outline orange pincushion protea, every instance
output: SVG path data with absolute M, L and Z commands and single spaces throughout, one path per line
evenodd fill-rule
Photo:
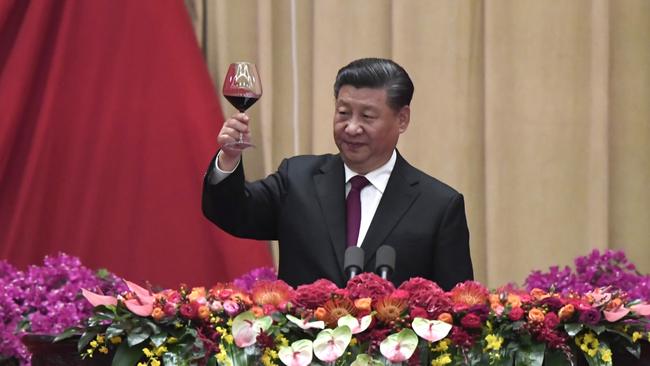
M 473 281 L 466 281 L 455 286 L 450 292 L 451 298 L 454 304 L 469 307 L 476 305 L 485 304 L 488 299 L 488 290 L 484 286 L 477 282 Z
M 399 318 L 406 309 L 408 304 L 406 299 L 402 299 L 390 296 L 388 296 L 378 300 L 375 306 L 376 313 L 376 317 L 384 323 L 388 323 Z
M 285 306 L 292 298 L 292 290 L 290 286 L 283 281 L 279 280 L 275 281 L 260 281 L 255 284 L 251 291 L 252 293 L 252 299 L 254 303 L 261 306 L 266 305 L 272 305 L 277 308 Z
M 337 325 L 338 319 L 344 316 L 349 315 L 356 316 L 356 309 L 353 302 L 349 299 L 345 298 L 335 298 L 327 301 L 323 306 L 324 312 L 322 320 L 326 322 L 329 326 L 334 327 Z

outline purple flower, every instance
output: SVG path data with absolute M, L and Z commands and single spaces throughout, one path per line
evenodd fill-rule
M 57 334 L 70 327 L 78 325 L 91 315 L 92 307 L 80 294 L 81 288 L 114 295 L 124 290 L 124 286 L 119 278 L 105 271 L 95 273 L 83 266 L 78 258 L 61 253 L 55 256 L 45 258 L 42 266 L 30 266 L 24 271 L 19 271 L 5 261 L 0 261 L 0 286 L 3 290 L 0 294 L 0 355 L 17 358 L 21 364 L 28 364 L 30 356 L 19 338 L 27 332 L 38 333 Z M 24 322 L 25 326 L 19 329 L 18 325 Z
M 596 324 L 600 321 L 601 317 L 601 315 L 599 311 L 595 309 L 591 308 L 580 311 L 579 322 L 585 324 L 595 325 Z
M 233 284 L 237 287 L 249 293 L 256 282 L 264 280 L 269 281 L 273 281 L 277 280 L 277 274 L 274 268 L 267 267 L 263 267 L 254 269 L 238 278 L 233 281 Z

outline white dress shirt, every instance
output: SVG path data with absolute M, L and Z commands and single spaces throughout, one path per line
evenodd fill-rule
M 394 150 L 389 160 L 382 166 L 366 174 L 365 177 L 371 183 L 362 189 L 360 193 L 361 205 L 361 220 L 357 242 L 356 246 L 361 246 L 377 209 L 382 196 L 385 190 L 389 179 L 396 162 L 396 151 Z M 236 167 L 231 171 L 225 171 L 219 168 L 218 163 L 218 155 L 215 161 L 215 167 L 208 179 L 211 184 L 218 184 L 236 169 Z M 345 190 L 346 198 L 351 189 L 350 179 L 358 174 L 352 170 L 344 163 L 345 177 Z

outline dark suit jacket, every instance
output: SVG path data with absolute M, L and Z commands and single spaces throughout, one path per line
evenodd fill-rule
M 235 236 L 263 240 L 279 240 L 280 259 L 278 276 L 293 287 L 323 278 L 329 279 L 341 287 L 345 287 L 344 254 L 346 249 L 345 184 L 343 161 L 339 155 L 328 154 L 317 156 L 298 156 L 284 160 L 276 172 L 259 181 L 245 182 L 242 162 L 230 176 L 216 185 L 204 182 L 202 205 L 205 216 L 225 231 Z M 469 237 L 462 195 L 450 187 L 411 166 L 398 153 L 396 163 L 362 245 L 365 252 L 365 271 L 374 271 L 376 249 L 383 244 L 393 246 L 396 251 L 396 268 L 391 280 L 397 285 L 412 277 L 423 277 L 434 281 L 447 290 L 459 282 L 473 278 L 469 247 Z M 209 167 L 208 174 L 214 168 L 214 158 Z

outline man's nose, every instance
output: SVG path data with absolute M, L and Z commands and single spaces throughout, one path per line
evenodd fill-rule
M 359 124 L 356 118 L 352 118 L 348 123 L 345 129 L 345 132 L 350 135 L 356 135 L 360 134 L 364 131 L 363 130 L 360 123 Z

